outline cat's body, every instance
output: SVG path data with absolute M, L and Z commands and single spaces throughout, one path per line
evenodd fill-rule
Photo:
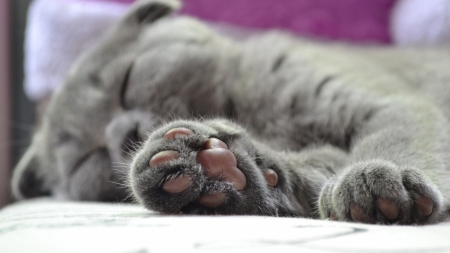
M 148 208 L 164 212 L 282 215 L 317 217 L 366 222 L 414 224 L 432 223 L 443 219 L 450 203 L 450 48 L 421 49 L 369 48 L 303 41 L 275 31 L 241 42 L 234 42 L 218 35 L 195 20 L 183 17 L 163 18 L 171 9 L 172 2 L 142 2 L 135 6 L 110 33 L 103 42 L 77 62 L 64 85 L 54 95 L 41 127 L 34 137 L 33 143 L 16 169 L 13 181 L 13 194 L 19 199 L 48 193 L 63 198 L 89 200 L 119 200 L 126 197 L 127 191 L 113 182 L 129 184 L 135 198 Z M 135 149 L 139 150 L 133 158 L 126 153 L 127 149 Z M 229 164 L 216 173 L 212 167 Z M 132 165 L 111 168 L 126 161 Z M 136 139 L 147 140 L 142 145 L 136 143 Z M 212 144 L 218 138 L 217 147 Z

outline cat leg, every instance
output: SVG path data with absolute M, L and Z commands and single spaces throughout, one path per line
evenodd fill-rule
M 447 134 L 441 126 L 446 126 L 446 120 L 428 104 L 417 103 L 410 106 L 411 110 L 401 110 L 395 105 L 384 108 L 377 112 L 368 120 L 360 131 L 360 135 L 356 137 L 351 152 L 352 161 L 343 171 L 327 182 L 322 190 L 319 202 L 319 210 L 322 218 L 369 223 L 394 224 L 425 224 L 434 223 L 442 219 L 445 212 L 445 194 L 447 190 L 445 180 L 448 176 L 448 163 L 445 152 Z M 422 121 L 424 116 L 428 117 L 428 121 Z M 420 118 L 419 113 L 424 113 Z
M 203 121 L 175 121 L 165 125 L 154 131 L 135 157 L 132 164 L 129 179 L 130 186 L 136 199 L 147 208 L 165 213 L 228 214 L 252 214 L 278 216 L 313 216 L 313 207 L 322 184 L 333 174 L 325 167 L 334 166 L 328 161 L 324 163 L 322 159 L 327 153 L 330 158 L 335 156 L 342 157 L 330 147 L 310 150 L 302 154 L 275 151 L 255 141 L 240 127 L 226 120 L 216 119 Z M 321 166 L 324 172 L 314 169 Z
M 425 175 L 418 170 L 406 168 L 399 168 L 394 164 L 382 160 L 357 163 L 346 170 L 346 171 L 327 183 L 324 187 L 319 202 L 319 207 L 322 218 L 328 218 L 336 220 L 353 221 L 365 223 L 373 223 L 390 224 L 394 223 L 405 224 L 423 224 L 436 222 L 442 212 L 442 197 L 440 192 Z

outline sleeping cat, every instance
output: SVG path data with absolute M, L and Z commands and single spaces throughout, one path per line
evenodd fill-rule
M 361 47 L 301 40 L 280 32 L 271 32 L 240 41 L 233 40 L 217 33 L 195 19 L 168 15 L 180 5 L 173 1 L 138 1 L 101 42 L 79 59 L 71 70 L 65 83 L 54 94 L 41 126 L 35 134 L 31 145 L 15 170 L 12 182 L 15 199 L 22 199 L 45 195 L 66 199 L 101 201 L 121 201 L 130 197 L 150 209 L 165 213 L 269 215 L 274 216 L 297 216 L 381 224 L 430 224 L 444 219 L 450 206 L 450 48 L 420 49 Z

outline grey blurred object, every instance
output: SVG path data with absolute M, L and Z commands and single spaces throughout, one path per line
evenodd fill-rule
M 9 5 L 9 1 L 1 1 L 0 4 L 0 208 L 6 205 L 9 201 L 9 182 L 8 182 L 10 174 L 10 150 L 9 146 L 10 132 L 10 100 L 9 91 L 10 89 L 8 55 L 9 57 L 9 12 L 8 14 Z
M 0 8 L 1 30 L 3 42 L 0 45 L 2 52 L 2 56 L 1 74 L 2 90 L 0 91 L 2 112 L 0 114 L 2 129 L 0 129 L 2 154 L 0 161 L 0 208 L 9 203 L 9 183 L 7 178 L 10 174 L 12 167 L 19 159 L 28 145 L 31 137 L 32 127 L 34 124 L 34 104 L 25 96 L 22 85 L 23 79 L 23 36 L 25 28 L 26 16 L 29 4 L 32 0 L 20 0 L 10 1 L 1 1 Z

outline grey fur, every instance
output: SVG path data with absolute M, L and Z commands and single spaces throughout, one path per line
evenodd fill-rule
M 168 213 L 208 213 L 298 216 L 327 218 L 334 214 L 339 220 L 351 220 L 350 207 L 355 203 L 367 214 L 368 222 L 411 224 L 435 223 L 443 218 L 450 206 L 450 138 L 449 133 L 450 105 L 450 48 L 415 48 L 361 47 L 306 41 L 278 32 L 256 35 L 244 41 L 234 41 L 218 34 L 193 18 L 167 16 L 178 3 L 167 1 L 139 1 L 109 33 L 102 42 L 77 61 L 64 84 L 55 94 L 43 121 L 22 161 L 16 167 L 13 179 L 13 194 L 18 200 L 47 193 L 64 199 L 97 200 L 123 200 L 128 194 L 125 188 L 115 183 L 130 185 L 134 198 L 148 208 Z M 195 158 L 205 140 L 212 136 L 222 139 L 237 158 L 238 166 L 247 177 L 247 186 L 241 193 L 226 182 L 207 178 Z M 181 174 L 191 175 L 194 183 L 188 190 L 178 195 L 169 194 L 160 189 L 163 181 Z M 150 170 L 147 164 L 152 155 L 166 149 L 179 150 L 181 158 L 156 170 Z M 218 191 L 225 192 L 228 200 L 219 208 L 209 209 L 196 204 L 199 195 Z M 401 215 L 394 221 L 386 219 L 375 203 L 379 197 L 391 200 L 398 206 Z M 195 131 L 196 135 L 179 138 L 169 142 L 162 139 L 163 133 L 176 126 L 185 126 Z M 420 195 L 432 200 L 434 207 L 432 215 L 424 217 L 415 203 Z M 279 175 L 279 184 L 273 189 L 264 180 L 263 169 L 274 169 Z M 112 165 L 131 164 L 114 170 Z M 133 156 L 127 151 L 139 150 Z

